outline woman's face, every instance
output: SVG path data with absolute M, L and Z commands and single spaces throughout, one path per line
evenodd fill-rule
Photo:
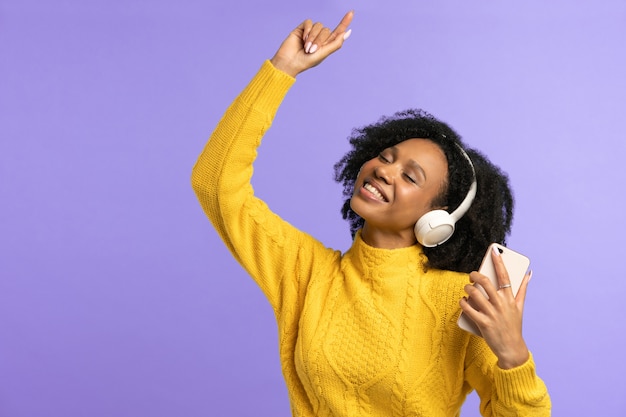
M 427 139 L 408 139 L 392 147 L 383 150 L 378 157 L 370 160 L 363 165 L 357 177 L 350 207 L 365 220 L 363 235 L 375 233 L 402 238 L 409 245 L 415 243 L 414 226 L 418 219 L 427 212 L 438 207 L 432 207 L 431 201 L 440 194 L 447 181 L 448 167 L 446 156 L 439 146 Z

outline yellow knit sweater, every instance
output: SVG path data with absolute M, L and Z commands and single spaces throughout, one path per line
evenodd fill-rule
M 264 203 L 254 196 L 250 180 L 257 147 L 294 79 L 275 69 L 267 60 L 256 76 L 229 108 L 215 130 L 193 169 L 192 183 L 202 207 L 232 254 L 256 281 L 272 305 L 278 323 L 280 358 L 294 416 L 428 416 L 457 416 L 467 394 L 474 388 L 481 398 L 481 413 L 487 416 L 550 416 L 550 401 L 546 387 L 536 375 L 532 356 L 526 364 L 511 370 L 498 369 L 495 357 L 481 338 L 471 336 L 457 327 L 458 301 L 464 294 L 463 287 L 469 280 L 466 274 L 437 270 L 424 270 L 425 256 L 418 245 L 401 249 L 389 250 L 370 247 L 357 235 L 352 247 L 344 254 L 328 248 L 309 235 L 295 228 L 270 211 Z

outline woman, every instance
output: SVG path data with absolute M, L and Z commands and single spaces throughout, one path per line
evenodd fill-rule
M 476 151 L 463 152 L 458 136 L 447 126 L 426 115 L 411 110 L 358 131 L 352 141 L 354 148 L 336 167 L 337 178 L 349 189 L 349 200 L 342 210 L 353 226 L 354 244 L 344 255 L 331 249 L 277 217 L 254 195 L 250 182 L 256 150 L 280 103 L 299 73 L 317 65 L 343 45 L 353 16 L 350 11 L 333 31 L 308 19 L 291 32 L 271 60 L 264 63 L 259 72 L 228 109 L 193 168 L 192 183 L 203 209 L 232 253 L 261 287 L 273 308 L 278 322 L 280 358 L 294 416 L 457 416 L 467 394 L 474 388 L 481 398 L 481 413 L 491 416 L 549 416 L 551 403 L 544 383 L 536 376 L 534 363 L 521 334 L 522 309 L 529 276 L 525 278 L 517 297 L 513 297 L 500 258 L 493 256 L 502 289 L 497 289 L 479 273 L 473 271 L 491 240 L 502 240 L 510 225 L 512 202 L 506 178 Z M 454 210 L 469 194 L 475 168 L 478 187 L 473 207 L 458 223 L 456 234 L 439 246 L 426 248 L 416 240 L 415 223 L 432 209 Z M 460 330 L 455 324 L 461 309 L 480 326 L 484 339 Z M 501 196 L 489 213 L 474 213 L 494 197 L 481 190 L 485 173 L 497 179 L 489 183 Z M 468 281 L 483 285 L 489 300 Z M 386 127 L 397 133 L 391 137 L 384 134 Z M 486 222 L 479 217 L 493 216 Z M 466 292 L 474 303 L 467 303 Z

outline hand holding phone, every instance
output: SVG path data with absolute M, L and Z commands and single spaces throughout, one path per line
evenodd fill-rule
M 495 288 L 499 287 L 498 279 L 492 258 L 492 251 L 497 250 L 505 266 L 509 276 L 511 289 L 515 297 L 525 276 L 530 264 L 530 260 L 525 256 L 506 247 L 497 243 L 493 243 L 489 247 L 484 257 L 478 272 L 488 278 Z M 482 336 L 478 327 L 465 313 L 461 313 L 458 322 L 459 327 L 478 336 Z M 485 297 L 489 298 L 483 287 L 476 283 L 476 287 L 482 292 Z M 470 298 L 469 303 L 475 307 Z

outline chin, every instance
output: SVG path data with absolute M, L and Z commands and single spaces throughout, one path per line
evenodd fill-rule
M 359 210 L 359 203 L 358 203 L 353 195 L 350 200 L 350 208 L 358 215 L 362 218 L 364 218 L 362 214 L 361 210 Z

